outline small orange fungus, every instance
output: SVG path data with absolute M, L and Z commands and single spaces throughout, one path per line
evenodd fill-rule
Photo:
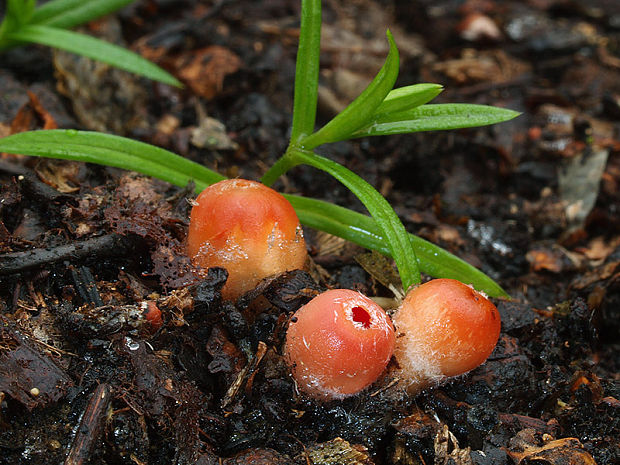
M 355 291 L 343 289 L 337 289 L 324 292 L 299 309 L 291 320 L 287 331 L 285 347 L 285 356 L 292 369 L 293 376 L 300 390 L 312 397 L 329 400 L 346 397 L 357 393 L 375 382 L 384 370 L 392 355 L 395 337 L 393 326 L 390 319 L 382 308 L 367 297 Z
M 157 330 L 163 326 L 162 313 L 154 301 L 143 301 L 142 304 L 143 315 L 145 319 L 149 322 L 153 329 Z
M 410 391 L 416 391 L 426 386 L 438 383 L 447 378 L 466 373 L 483 363 L 493 351 L 499 337 L 501 322 L 498 310 L 486 297 L 469 286 L 452 279 L 435 279 L 415 288 L 408 293 L 394 317 L 394 321 L 398 334 L 395 345 L 394 356 L 401 368 L 401 377 L 408 383 Z
M 194 264 L 202 268 L 221 267 L 228 270 L 228 280 L 222 291 L 223 298 L 232 299 L 252 289 L 264 278 L 283 272 L 304 267 L 307 255 L 303 233 L 296 214 L 292 206 L 281 194 L 258 182 L 240 179 L 221 181 L 205 189 L 198 197 L 191 213 L 187 244 L 188 253 L 193 259 Z

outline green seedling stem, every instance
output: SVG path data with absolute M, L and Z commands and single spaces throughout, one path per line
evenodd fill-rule
M 271 180 L 285 169 L 298 165 L 308 165 L 328 173 L 348 188 L 362 202 L 381 229 L 383 235 L 388 245 L 390 255 L 394 258 L 405 290 L 411 286 L 420 283 L 420 274 L 418 266 L 418 261 L 406 230 L 399 218 L 385 198 L 373 187 L 357 175 L 332 160 L 320 156 L 311 151 L 295 148 L 291 148 L 282 160 L 286 160 L 286 164 L 274 165 L 274 170 L 267 173 L 272 175 L 262 181 L 269 185 Z
M 174 86 L 182 87 L 181 82 L 161 68 L 137 54 L 126 49 L 84 34 L 66 30 L 116 11 L 134 0 L 52 0 L 37 8 L 35 0 L 8 0 L 5 15 L 0 25 L 0 52 L 26 44 L 40 44 L 84 56 L 150 79 Z
M 307 165 L 328 173 L 352 191 L 368 209 L 369 216 L 320 200 L 287 195 L 302 223 L 338 236 L 394 258 L 405 290 L 420 282 L 420 270 L 432 276 L 458 279 L 494 297 L 507 297 L 506 292 L 488 276 L 441 248 L 408 233 L 387 200 L 363 179 L 343 166 L 314 152 L 315 147 L 333 142 L 373 135 L 384 135 L 429 130 L 440 130 L 480 126 L 510 120 L 519 114 L 513 111 L 489 106 L 461 104 L 427 104 L 444 89 L 438 84 L 419 84 L 393 89 L 398 73 L 398 50 L 391 33 L 387 32 L 389 48 L 385 63 L 365 91 L 344 110 L 321 128 L 315 131 L 318 91 L 321 15 L 321 0 L 302 0 L 302 12 L 299 51 L 297 56 L 292 130 L 289 146 L 285 153 L 263 176 L 262 182 L 269 186 L 292 167 Z M 93 132 L 69 130 L 43 130 L 20 133 L 0 139 L 0 151 L 28 155 L 89 162 L 136 171 L 182 187 L 193 181 L 197 192 L 225 177 L 220 174 L 176 154 L 151 145 L 116 136 Z M 16 40 L 36 42 L 37 34 L 65 40 L 57 31 L 70 32 L 47 26 L 82 4 L 73 0 L 52 0 L 46 9 L 32 11 L 27 8 L 15 7 L 16 0 L 10 0 L 15 9 L 0 26 L 0 47 L 3 32 Z M 107 9 L 114 1 L 119 6 L 123 0 L 94 0 Z M 21 27 L 20 22 L 29 21 L 34 17 L 38 23 Z M 48 37 L 48 45 L 55 45 Z
M 300 36 L 296 65 L 293 117 L 291 132 L 291 143 L 296 143 L 311 134 L 314 130 L 318 97 L 319 58 L 320 46 L 321 18 L 321 0 L 302 0 L 302 6 Z

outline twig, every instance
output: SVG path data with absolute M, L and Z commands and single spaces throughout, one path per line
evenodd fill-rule
M 132 248 L 126 237 L 115 234 L 108 234 L 83 241 L 51 248 L 39 248 L 21 252 L 16 252 L 0 255 L 0 276 L 23 272 L 53 263 L 66 260 L 83 260 L 84 258 L 126 256 Z
M 85 410 L 65 461 L 63 465 L 80 465 L 88 461 L 94 445 L 98 440 L 103 427 L 106 415 L 111 399 L 111 387 L 104 383 L 97 386 Z

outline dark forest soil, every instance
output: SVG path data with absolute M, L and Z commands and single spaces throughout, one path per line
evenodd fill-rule
M 314 264 L 309 271 L 291 272 L 263 285 L 235 302 L 223 302 L 218 293 L 226 276 L 214 269 L 203 283 L 187 285 L 177 271 L 186 259 L 177 253 L 185 237 L 192 189 L 180 189 L 116 169 L 0 154 L 0 464 L 478 464 L 620 464 L 619 382 L 620 279 L 620 3 L 610 0 L 579 2 L 552 0 L 508 1 L 325 1 L 319 120 L 325 122 L 363 89 L 383 62 L 386 51 L 385 28 L 393 30 L 402 55 L 399 85 L 434 81 L 447 87 L 437 102 L 467 102 L 504 106 L 524 113 L 512 122 L 481 129 L 358 140 L 321 148 L 322 153 L 342 163 L 372 183 L 390 200 L 410 231 L 436 243 L 482 269 L 505 288 L 513 300 L 495 300 L 503 318 L 500 342 L 488 361 L 468 375 L 410 398 L 389 373 L 363 394 L 341 401 L 317 403 L 297 394 L 281 355 L 283 332 L 291 313 L 325 287 L 348 287 L 380 298 L 393 296 L 359 264 L 363 250 L 314 231 L 305 231 Z M 119 134 L 162 146 L 228 175 L 258 179 L 285 149 L 291 114 L 299 8 L 297 0 L 244 1 L 144 0 L 86 28 L 88 32 L 132 47 L 177 75 L 187 87 L 175 90 L 73 56 L 33 46 L 0 55 L 0 135 L 46 127 L 89 129 Z M 310 168 L 296 168 L 275 186 L 280 190 L 328 200 L 363 212 L 361 204 L 337 182 Z M 163 326 L 144 313 L 155 305 L 162 311 Z

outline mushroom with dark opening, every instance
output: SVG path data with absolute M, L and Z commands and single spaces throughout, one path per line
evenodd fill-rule
M 294 378 L 300 390 L 313 398 L 336 399 L 356 394 L 376 381 L 387 365 L 392 355 L 395 338 L 394 329 L 389 317 L 381 307 L 367 297 L 355 291 L 343 289 L 337 289 L 324 292 L 299 309 L 292 318 L 287 331 L 285 347 L 285 355 L 291 367 Z

